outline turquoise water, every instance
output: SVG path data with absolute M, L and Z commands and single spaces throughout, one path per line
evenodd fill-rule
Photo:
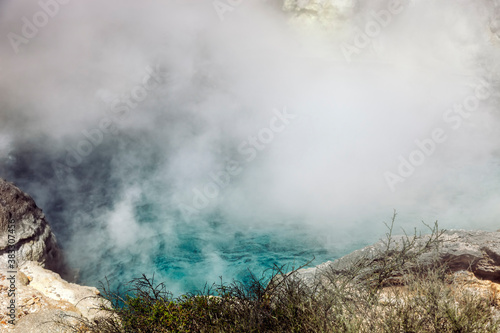
M 111 288 L 116 288 L 143 274 L 165 284 L 174 295 L 200 290 L 215 283 L 238 281 L 247 282 L 251 273 L 258 277 L 272 275 L 272 268 L 284 266 L 285 271 L 297 268 L 309 262 L 310 266 L 333 260 L 373 241 L 363 234 L 340 235 L 340 228 L 350 223 L 333 223 L 320 229 L 311 221 L 275 217 L 268 220 L 250 217 L 244 213 L 232 218 L 220 213 L 208 212 L 191 220 L 181 219 L 170 199 L 169 186 L 150 179 L 152 163 L 142 156 L 136 159 L 143 167 L 130 168 L 125 164 L 118 164 L 118 175 L 126 174 L 132 178 L 141 180 L 137 196 L 127 201 L 128 186 L 120 184 L 125 178 L 114 178 L 111 156 L 120 151 L 110 144 L 109 149 L 98 150 L 62 182 L 54 177 L 51 184 L 44 175 L 51 172 L 49 156 L 36 163 L 27 163 L 26 159 L 34 155 L 31 151 L 18 153 L 6 173 L 8 179 L 12 179 L 27 192 L 33 195 L 36 202 L 43 208 L 49 222 L 71 266 L 77 273 L 77 283 L 99 287 L 108 280 Z M 26 164 L 40 172 L 32 174 L 22 170 Z M 117 216 L 115 228 L 110 227 L 113 213 Z M 145 151 L 139 147 L 133 151 L 138 153 Z M 131 141 L 131 145 L 142 143 L 139 141 Z
M 256 227 L 232 225 L 230 221 L 219 220 L 204 221 L 196 226 L 178 225 L 168 233 L 160 233 L 155 236 L 138 240 L 133 247 L 121 252 L 109 250 L 101 258 L 102 265 L 82 268 L 81 283 L 98 286 L 105 276 L 111 281 L 111 287 L 116 288 L 130 280 L 145 274 L 149 277 L 154 276 L 156 282 L 165 282 L 167 289 L 175 295 L 203 290 L 205 286 L 211 286 L 220 282 L 229 283 L 235 280 L 248 283 L 251 275 L 268 278 L 272 275 L 273 268 L 282 267 L 287 271 L 309 263 L 308 267 L 316 265 L 329 260 L 333 260 L 365 244 L 357 243 L 348 245 L 331 243 L 331 238 L 317 230 L 304 228 L 298 224 L 288 223 L 275 224 L 271 227 Z

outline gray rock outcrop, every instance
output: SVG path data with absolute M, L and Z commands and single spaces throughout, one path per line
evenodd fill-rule
M 33 199 L 13 184 L 0 178 L 0 267 L 7 268 L 9 249 L 15 250 L 15 261 L 19 264 L 25 261 L 36 261 L 46 268 L 60 273 L 64 271 L 65 267 L 62 254 L 56 243 L 56 239 L 49 226 L 41 209 L 37 207 Z
M 443 232 L 437 243 L 426 251 L 419 253 L 415 260 L 404 265 L 403 269 L 411 269 L 415 264 L 424 266 L 433 263 L 446 265 L 451 272 L 470 271 L 478 278 L 500 283 L 500 232 L 453 230 Z M 334 261 L 329 261 L 312 268 L 299 270 L 296 275 L 311 285 L 326 272 L 345 272 L 354 264 L 362 262 L 378 263 L 382 261 L 383 256 L 401 250 L 404 237 L 396 235 L 388 253 L 383 240 L 356 251 Z M 422 249 L 431 236 L 427 235 L 416 239 L 415 249 Z M 363 275 L 369 275 L 370 269 L 358 271 L 359 278 L 363 279 Z M 377 264 L 371 266 L 377 268 Z

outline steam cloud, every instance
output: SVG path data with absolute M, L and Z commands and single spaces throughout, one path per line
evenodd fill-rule
M 401 11 L 384 20 L 390 1 L 375 1 L 335 11 L 335 1 L 322 1 L 325 11 L 314 17 L 287 2 L 286 12 L 278 1 L 242 2 L 221 14 L 210 1 L 60 1 L 23 2 L 0 1 L 0 175 L 27 190 L 47 214 L 60 243 L 83 280 L 111 274 L 116 267 L 158 267 L 157 256 L 163 256 L 175 264 L 177 250 L 190 242 L 197 243 L 199 262 L 191 271 L 209 280 L 225 273 L 228 264 L 218 250 L 223 239 L 238 243 L 238 235 L 274 229 L 285 235 L 307 232 L 328 247 L 342 247 L 357 241 L 370 240 L 384 232 L 382 222 L 397 208 L 401 227 L 411 228 L 421 221 L 439 221 L 442 228 L 498 229 L 500 189 L 499 138 L 500 39 L 496 32 L 498 8 L 493 1 L 401 1 Z M 171 282 L 170 288 L 186 289 L 184 281 Z M 52 15 L 35 17 L 45 7 Z M 381 32 L 371 30 L 375 21 Z

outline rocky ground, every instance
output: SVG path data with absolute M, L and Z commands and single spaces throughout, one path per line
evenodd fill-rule
M 57 322 L 77 323 L 71 318 L 79 318 L 83 317 L 92 320 L 99 316 L 99 305 L 104 304 L 104 300 L 99 295 L 99 291 L 93 287 L 82 286 L 65 281 L 58 274 L 43 268 L 39 263 L 30 261 L 22 265 L 16 276 L 16 308 L 15 325 L 8 324 L 11 319 L 5 311 L 11 298 L 8 296 L 10 283 L 9 278 L 11 274 L 0 273 L 0 306 L 3 310 L 0 314 L 0 328 L 6 332 L 32 333 L 51 332 L 66 332 L 70 330 Z
M 54 332 L 68 332 L 68 328 L 57 323 L 63 320 L 76 323 L 78 318 L 85 318 L 93 320 L 99 315 L 99 306 L 105 302 L 96 288 L 83 286 L 68 282 L 61 277 L 60 273 L 68 275 L 61 250 L 57 246 L 56 239 L 51 230 L 41 209 L 37 207 L 32 198 L 14 185 L 0 178 L 0 331 L 5 332 L 33 333 Z M 9 306 L 14 300 L 14 314 L 11 318 Z
M 500 232 L 456 230 L 449 230 L 444 232 L 439 238 L 438 246 L 431 249 L 418 256 L 417 262 L 424 264 L 434 260 L 440 263 L 445 264 L 449 267 L 451 273 L 465 271 L 471 272 L 476 278 L 490 281 L 493 283 L 500 283 Z M 315 267 L 301 270 L 299 272 L 300 277 L 312 284 L 323 272 L 331 270 L 337 271 L 341 271 L 351 267 L 353 263 L 366 258 L 372 261 L 379 261 L 384 254 L 386 245 L 383 240 L 375 244 L 356 251 L 332 262 L 329 261 Z M 390 248 L 396 250 L 402 248 L 402 244 L 403 236 L 393 236 L 393 242 Z M 425 235 L 418 239 L 414 247 L 419 248 L 429 239 L 429 235 Z
M 500 317 L 500 232 L 456 230 L 448 230 L 440 233 L 433 246 L 415 256 L 414 260 L 409 260 L 399 271 L 406 271 L 431 265 L 444 266 L 447 273 L 447 280 L 454 293 L 470 292 L 488 300 L 496 317 Z M 401 253 L 402 249 L 413 237 L 399 236 L 392 236 L 392 242 L 388 248 L 385 239 L 333 261 L 329 261 L 312 268 L 302 269 L 297 272 L 297 276 L 311 286 L 321 283 L 330 272 L 340 273 L 345 272 L 360 263 L 381 263 L 392 251 L 396 254 Z M 388 300 L 404 294 L 406 286 L 403 280 L 402 275 L 395 274 L 390 280 L 392 281 L 390 286 L 383 288 L 380 296 Z M 414 250 L 410 251 L 416 253 L 425 246 L 431 236 L 426 235 L 415 237 L 416 242 L 412 246 Z M 357 278 L 363 280 L 369 279 L 375 265 L 371 264 L 372 268 L 358 271 Z

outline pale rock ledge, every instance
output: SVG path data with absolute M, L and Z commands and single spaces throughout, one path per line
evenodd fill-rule
M 64 262 L 62 253 L 41 209 L 37 207 L 33 199 L 13 184 L 0 178 L 0 332 L 33 333 L 73 332 L 70 328 L 59 323 L 78 325 L 79 321 L 96 320 L 103 314 L 100 309 L 104 305 L 109 307 L 110 303 L 100 296 L 97 288 L 84 286 L 68 282 L 57 273 L 65 274 L 67 270 Z M 11 317 L 8 307 L 13 299 L 15 303 L 15 318 Z M 9 255 L 13 254 L 16 265 L 11 267 Z M 8 322 L 12 320 L 14 324 Z

